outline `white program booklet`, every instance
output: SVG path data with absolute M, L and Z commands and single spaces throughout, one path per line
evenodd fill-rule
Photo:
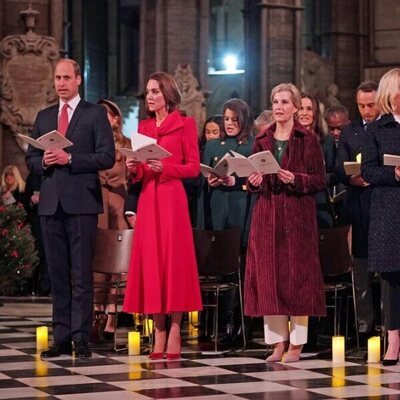
M 126 148 L 120 148 L 119 151 L 126 156 L 126 157 L 138 162 L 145 162 L 149 159 L 155 159 L 159 160 L 171 156 L 172 154 L 157 144 L 157 140 L 155 139 L 139 133 L 133 133 L 131 141 L 132 145 L 132 149 Z
M 361 173 L 361 163 L 360 163 L 356 161 L 345 161 L 343 164 L 343 165 L 346 175 L 356 175 Z
M 57 150 L 66 148 L 74 144 L 63 135 L 56 130 L 53 130 L 41 136 L 36 139 L 34 139 L 29 136 L 21 134 L 17 134 L 20 139 L 26 143 L 31 145 L 36 148 L 43 150 Z
M 228 153 L 226 153 L 218 162 L 214 167 L 211 167 L 204 164 L 200 164 L 200 170 L 204 177 L 208 178 L 211 174 L 216 176 L 218 177 L 222 177 L 230 175 L 233 173 L 232 168 L 230 167 L 228 159 L 232 156 Z
M 246 177 L 257 171 L 261 172 L 263 174 L 276 174 L 281 167 L 275 158 L 269 150 L 255 153 L 247 158 L 244 156 L 234 151 L 230 151 L 232 156 L 228 158 L 228 162 L 233 171 L 239 177 Z
M 384 165 L 389 166 L 399 166 L 400 164 L 400 156 L 398 155 L 384 154 L 383 158 L 384 164 Z

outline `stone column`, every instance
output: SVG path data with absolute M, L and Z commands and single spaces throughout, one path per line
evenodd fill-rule
M 50 34 L 56 41 L 60 49 L 63 49 L 63 24 L 64 26 L 63 17 L 63 10 L 64 4 L 63 0 L 50 0 Z
M 141 85 L 150 73 L 161 70 L 173 74 L 179 64 L 189 64 L 193 69 L 194 75 L 199 78 L 201 87 L 207 83 L 203 81 L 207 77 L 207 73 L 208 11 L 208 0 L 186 0 L 183 7 L 181 0 L 159 0 L 141 2 L 141 21 L 140 56 L 141 62 L 139 70 Z
M 344 7 L 343 0 L 333 0 L 329 2 L 322 2 L 323 7 L 329 7 L 324 14 L 332 16 L 323 28 L 322 35 L 324 37 L 323 44 L 323 52 L 331 59 L 334 64 L 334 82 L 339 86 L 339 98 L 341 102 L 355 112 L 354 91 L 361 81 L 360 70 L 361 55 L 364 35 L 362 34 L 360 16 L 361 6 L 359 0 L 346 0 Z
M 251 104 L 256 115 L 271 105 L 269 100 L 271 89 L 279 83 L 290 82 L 300 86 L 301 29 L 303 5 L 303 0 L 244 0 L 245 35 L 245 50 L 246 54 L 245 69 L 245 98 Z

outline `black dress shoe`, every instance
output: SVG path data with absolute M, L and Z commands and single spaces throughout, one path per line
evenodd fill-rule
M 90 358 L 92 355 L 92 353 L 89 348 L 87 343 L 83 341 L 77 341 L 79 342 L 74 342 L 75 348 L 75 357 L 78 358 Z
M 382 361 L 382 365 L 385 366 L 393 366 L 397 364 L 399 360 L 397 358 L 395 359 L 383 359 Z
M 48 349 L 48 350 L 42 352 L 40 356 L 42 358 L 51 358 L 58 357 L 62 354 L 72 355 L 72 346 L 70 343 L 64 342 L 62 343 L 53 343 Z

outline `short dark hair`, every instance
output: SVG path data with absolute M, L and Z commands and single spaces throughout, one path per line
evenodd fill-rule
M 330 107 L 329 107 L 326 112 L 326 118 L 334 114 L 342 114 L 349 118 L 349 112 L 347 108 L 345 106 L 341 105 L 335 105 Z
M 75 60 L 67 58 L 61 58 L 57 61 L 56 66 L 60 63 L 63 62 L 67 62 L 71 64 L 74 70 L 75 76 L 81 76 L 81 70 L 80 66 Z
M 360 91 L 366 92 L 370 92 L 377 91 L 378 87 L 378 84 L 374 81 L 370 80 L 362 82 L 356 89 L 356 94 Z

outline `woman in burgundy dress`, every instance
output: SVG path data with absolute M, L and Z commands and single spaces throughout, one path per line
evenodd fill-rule
M 245 313 L 250 316 L 264 316 L 265 343 L 274 346 L 274 352 L 266 360 L 292 362 L 299 359 L 302 346 L 307 340 L 308 316 L 325 316 L 325 298 L 318 254 L 318 236 L 316 214 L 315 193 L 325 188 L 325 173 L 322 153 L 317 135 L 306 129 L 295 120 L 295 116 L 301 105 L 300 93 L 294 85 L 289 83 L 276 86 L 272 91 L 271 98 L 275 123 L 257 137 L 254 146 L 253 152 L 269 150 L 274 154 L 281 167 L 277 174 L 262 175 L 258 171 L 249 176 L 249 190 L 259 193 L 253 212 L 248 246 L 245 282 Z M 287 324 L 290 317 L 290 332 Z
M 183 178 L 198 177 L 200 165 L 196 124 L 192 118 L 182 116 L 177 107 L 181 100 L 179 89 L 171 76 L 163 72 L 150 75 L 146 88 L 146 108 L 150 118 L 140 122 L 138 132 L 157 139 L 157 143 L 173 155 L 161 160 L 150 159 L 140 165 L 129 158 L 126 163 L 128 170 L 134 175 L 134 179 L 143 182 L 139 200 L 133 248 L 127 288 L 124 303 L 124 311 L 148 314 L 153 314 L 155 326 L 155 344 L 150 359 L 162 358 L 165 351 L 167 359 L 179 358 L 181 349 L 180 326 L 183 311 L 201 310 L 202 306 L 194 247 L 186 194 L 182 182 Z M 171 314 L 170 330 L 167 337 L 166 314 Z

